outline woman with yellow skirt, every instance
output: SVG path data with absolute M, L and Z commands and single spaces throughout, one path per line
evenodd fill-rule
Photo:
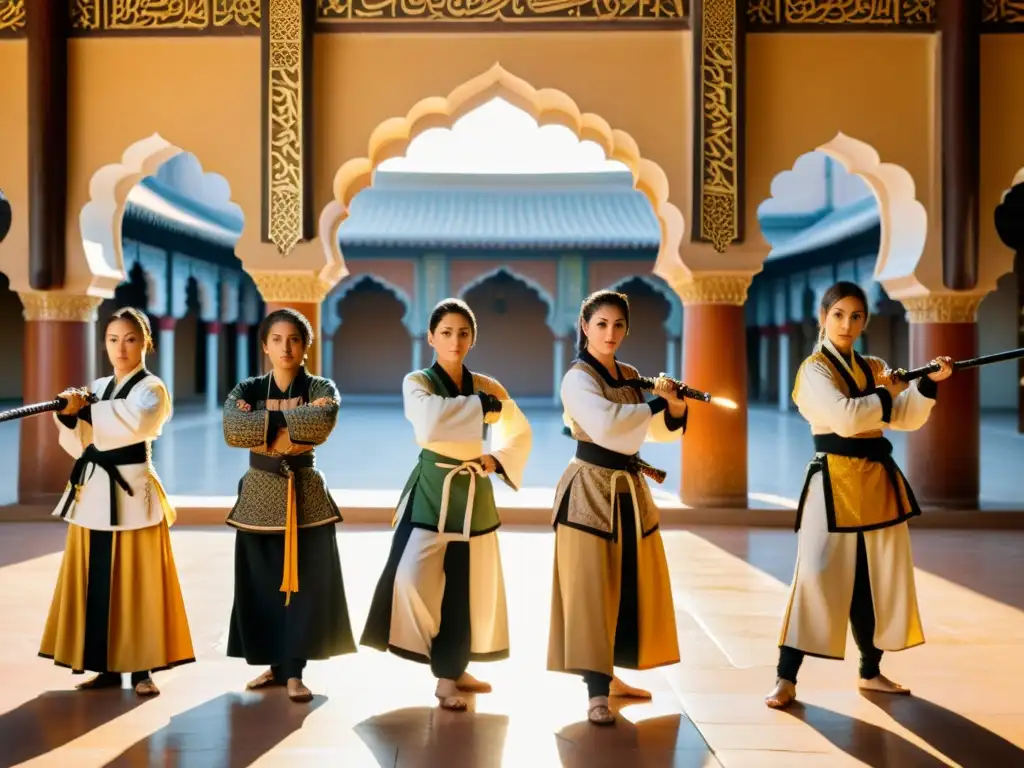
M 194 661 L 194 653 L 168 532 L 176 517 L 151 461 L 151 446 L 172 414 L 170 396 L 162 381 L 145 369 L 145 354 L 152 349 L 152 335 L 147 315 L 133 308 L 122 308 L 114 314 L 106 326 L 105 345 L 115 374 L 96 380 L 88 390 L 70 389 L 60 394 L 69 404 L 56 416 L 60 444 L 75 460 L 71 478 L 53 514 L 69 522 L 65 551 L 39 653 L 79 675 L 88 669 L 99 674 L 77 687 L 81 689 L 120 687 L 122 673 L 130 673 L 134 692 L 141 697 L 160 693 L 150 673 Z
M 643 474 L 650 469 L 637 454 L 644 441 L 669 442 L 680 438 L 685 429 L 687 408 L 670 379 L 658 378 L 653 401 L 645 402 L 640 390 L 626 383 L 639 375 L 636 369 L 616 359 L 615 353 L 628 332 L 629 306 L 625 295 L 601 290 L 584 300 L 579 317 L 577 358 L 562 380 L 561 394 L 568 433 L 577 443 L 576 455 L 563 474 L 556 491 L 554 505 L 556 545 L 548 658 L 548 670 L 581 674 L 588 689 L 588 720 L 599 725 L 615 722 L 607 703 L 609 695 L 649 698 L 648 692 L 626 686 L 614 676 L 613 667 L 644 670 L 680 661 L 670 581 L 656 507 Z

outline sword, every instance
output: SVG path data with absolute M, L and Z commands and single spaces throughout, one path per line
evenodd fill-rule
M 676 385 L 678 394 L 682 398 L 692 399 L 733 410 L 737 409 L 738 405 L 732 400 L 727 398 L 714 396 L 709 392 L 702 391 L 688 386 L 674 378 L 663 373 L 659 376 L 669 379 Z M 640 376 L 636 379 L 627 379 L 623 383 L 628 386 L 643 390 L 650 390 L 655 387 L 656 378 Z
M 1010 350 L 974 358 L 953 362 L 953 370 L 957 371 L 986 365 L 1006 361 L 1024 358 L 1024 347 L 1013 350 Z M 910 370 L 902 369 L 897 369 L 894 373 L 897 378 L 907 382 L 924 377 L 933 372 L 937 372 L 941 367 L 937 364 L 931 364 Z
M 27 417 L 49 412 L 58 412 L 67 407 L 68 401 L 64 398 L 58 397 L 50 401 L 27 405 L 0 413 L 0 422 L 4 422 L 21 419 Z M 89 394 L 86 396 L 87 402 L 92 403 L 98 402 L 99 398 L 95 395 Z

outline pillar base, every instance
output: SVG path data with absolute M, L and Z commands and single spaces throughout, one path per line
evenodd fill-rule
M 947 509 L 978 509 L 980 478 L 980 395 L 979 372 L 976 368 L 955 372 L 952 377 L 940 384 L 936 402 L 926 426 L 908 435 L 906 474 L 920 506 Z M 976 322 L 918 322 L 910 325 L 910 350 L 912 367 L 922 366 L 938 356 L 947 355 L 956 360 L 976 357 L 978 347 Z
M 684 314 L 683 361 L 683 380 L 687 385 L 734 401 L 739 408 L 731 410 L 690 400 L 687 431 L 682 439 L 682 470 L 681 499 L 687 506 L 746 508 L 748 504 L 747 464 L 747 389 L 746 328 L 742 301 L 750 278 L 746 278 L 738 303 L 686 303 Z
M 100 298 L 44 293 L 20 293 L 25 309 L 25 343 L 23 357 L 23 397 L 26 404 L 51 400 L 67 387 L 88 387 L 95 377 L 94 364 L 95 311 L 100 302 Z M 49 413 L 21 419 L 19 444 L 18 497 L 20 504 L 56 505 L 67 484 L 73 461 L 59 445 L 57 430 Z

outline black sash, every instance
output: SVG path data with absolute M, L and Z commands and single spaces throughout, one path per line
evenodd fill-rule
M 646 475 L 659 483 L 664 481 L 666 474 L 663 470 L 657 469 L 643 460 L 638 453 L 630 455 L 619 453 L 590 442 L 577 441 L 576 458 L 591 464 L 608 469 Z
M 833 433 L 813 435 L 814 447 L 816 452 L 852 458 L 860 458 L 882 463 L 891 458 L 893 447 L 892 443 L 885 437 L 863 438 L 857 438 L 843 437 Z
M 315 468 L 315 456 L 313 451 L 287 456 L 270 456 L 253 452 L 249 453 L 249 466 L 252 468 L 287 477 L 299 468 Z
M 146 441 L 106 451 L 99 451 L 94 443 L 87 446 L 72 467 L 69 483 L 70 489 L 60 514 L 61 519 L 66 518 L 73 502 L 77 502 L 78 492 L 94 474 L 96 466 L 102 467 L 109 477 L 110 523 L 111 527 L 117 527 L 119 523 L 116 489 L 118 485 L 130 496 L 134 495 L 131 488 L 118 470 L 119 466 L 148 463 L 148 446 Z M 151 374 L 144 368 L 130 378 L 113 399 L 125 399 L 136 384 Z M 117 380 L 112 377 L 103 394 L 101 401 L 110 401 Z M 86 472 L 92 468 L 87 480 Z

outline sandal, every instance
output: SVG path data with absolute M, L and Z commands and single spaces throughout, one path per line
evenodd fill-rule
M 256 690 L 267 687 L 278 687 L 284 685 L 275 676 L 273 670 L 268 669 L 256 678 L 246 684 L 246 690 Z
M 120 688 L 122 683 L 121 674 L 119 673 L 103 672 L 84 682 L 76 685 L 76 690 L 96 690 L 106 688 Z
M 290 700 L 297 703 L 306 703 L 312 701 L 313 695 L 311 691 L 303 683 L 301 679 L 295 678 L 290 678 L 287 682 L 287 690 Z
M 599 725 L 607 725 L 615 722 L 615 716 L 608 707 L 608 698 L 603 696 L 591 698 L 588 708 L 588 720 L 592 723 Z
M 159 695 L 160 691 L 151 677 L 147 677 L 147 678 L 138 682 L 134 687 L 134 691 L 137 696 L 144 697 Z
M 435 695 L 443 709 L 455 711 L 463 711 L 467 709 L 468 703 L 464 697 L 458 695 L 458 687 L 456 681 L 447 679 L 439 679 L 435 692 Z
M 783 709 L 789 706 L 792 702 L 796 700 L 796 685 L 790 681 L 779 678 L 776 682 L 776 686 L 770 694 L 765 697 L 765 703 L 770 708 L 779 709 Z

